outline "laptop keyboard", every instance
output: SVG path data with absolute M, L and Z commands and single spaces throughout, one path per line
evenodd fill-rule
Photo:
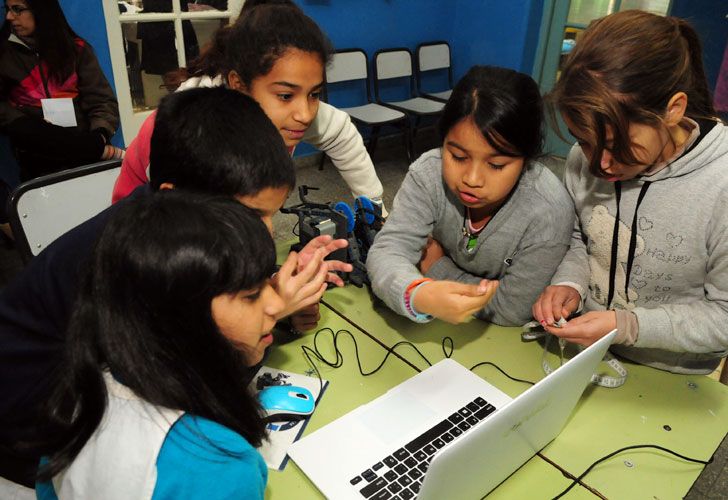
M 432 457 L 437 451 L 460 436 L 497 409 L 482 397 L 478 397 L 392 454 L 375 463 L 369 468 L 350 480 L 350 484 L 358 489 L 364 498 L 375 500 L 409 500 L 416 497 Z

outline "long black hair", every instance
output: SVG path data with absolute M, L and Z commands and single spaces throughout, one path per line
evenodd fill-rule
M 509 156 L 521 156 L 528 160 L 540 156 L 543 145 L 543 104 L 538 85 L 530 76 L 507 68 L 488 66 L 473 66 L 456 85 L 450 98 L 444 108 L 438 127 L 442 140 L 444 140 L 450 129 L 464 119 L 471 118 L 490 145 L 500 153 Z
M 79 48 L 75 41 L 80 38 L 71 28 L 57 0 L 25 0 L 35 19 L 35 30 L 32 36 L 34 40 L 36 49 L 41 60 L 47 65 L 51 79 L 61 82 L 65 80 L 75 71 L 79 52 Z
M 211 302 L 217 296 L 256 288 L 266 281 L 274 270 L 275 254 L 274 243 L 264 224 L 255 213 L 230 197 L 217 197 L 166 190 L 155 194 L 126 202 L 109 220 L 93 252 L 69 325 L 65 366 L 62 371 L 62 380 L 50 401 L 50 434 L 56 437 L 48 444 L 49 462 L 41 471 L 40 478 L 46 480 L 68 467 L 99 425 L 107 405 L 107 390 L 103 377 L 105 369 L 141 398 L 155 405 L 181 410 L 219 423 L 240 434 L 254 446 L 258 446 L 265 435 L 258 403 L 246 386 L 250 378 L 245 354 L 239 351 L 221 334 L 212 317 Z

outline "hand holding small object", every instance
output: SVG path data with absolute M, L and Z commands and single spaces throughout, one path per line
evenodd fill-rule
M 607 311 L 594 311 L 586 313 L 572 319 L 558 327 L 546 325 L 544 329 L 548 332 L 570 342 L 586 346 L 589 346 L 616 328 L 616 312 L 612 310 Z
M 413 306 L 417 312 L 427 314 L 453 324 L 461 323 L 470 319 L 490 301 L 496 292 L 499 282 L 495 280 L 484 280 L 477 284 L 465 284 L 452 281 L 432 281 L 421 285 L 414 296 Z
M 570 286 L 558 285 L 545 287 L 546 288 L 537 299 L 532 308 L 533 317 L 543 326 L 551 325 L 552 327 L 556 322 L 556 318 L 568 319 L 576 310 L 580 304 L 581 298 L 577 290 Z

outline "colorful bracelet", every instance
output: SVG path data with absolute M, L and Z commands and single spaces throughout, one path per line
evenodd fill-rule
M 411 318 L 420 323 L 425 323 L 433 320 L 434 319 L 432 315 L 417 312 L 414 307 L 413 303 L 415 294 L 418 288 L 428 282 L 434 281 L 429 278 L 421 278 L 410 283 L 405 291 L 404 298 L 405 307 Z

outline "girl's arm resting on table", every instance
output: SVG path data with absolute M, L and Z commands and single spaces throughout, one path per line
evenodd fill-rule
M 416 265 L 420 260 L 428 236 L 432 230 L 436 216 L 435 206 L 427 187 L 427 181 L 410 171 L 405 178 L 395 199 L 392 212 L 375 239 L 375 243 L 369 251 L 366 266 L 375 294 L 379 297 L 393 310 L 402 315 L 410 317 L 405 304 L 405 292 L 410 283 L 423 277 Z
M 78 76 L 79 104 L 82 111 L 89 120 L 91 130 L 101 129 L 105 130 L 109 138 L 114 134 L 119 125 L 119 113 L 117 100 L 112 89 L 102 71 L 90 45 L 85 44 L 81 52 L 77 70 Z
M 567 250 L 567 245 L 552 241 L 536 242 L 519 250 L 503 276 L 498 279 L 500 283 L 494 296 L 477 315 L 481 319 L 503 326 L 520 326 L 532 319 L 531 307 L 538 296 L 549 281 L 556 267 L 562 259 Z M 449 257 L 445 256 L 437 261 L 426 275 L 434 279 L 444 279 L 473 284 L 479 283 L 482 277 L 468 273 L 457 266 Z
M 360 196 L 366 196 L 377 201 L 381 200 L 383 188 L 374 168 L 372 161 L 365 147 L 361 135 L 356 127 L 352 122 L 348 114 L 322 101 L 316 117 L 304 136 L 303 140 L 324 152 L 331 160 L 340 173 L 355 197 Z M 387 214 L 385 209 L 382 214 Z

